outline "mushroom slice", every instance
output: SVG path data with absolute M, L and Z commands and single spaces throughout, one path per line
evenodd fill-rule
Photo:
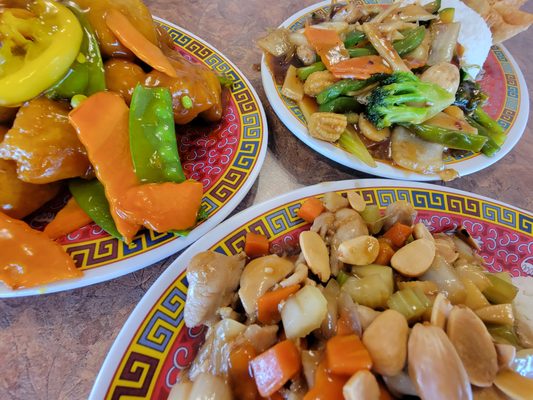
M 454 306 L 448 318 L 447 329 L 447 333 L 450 340 L 454 346 L 466 370 L 472 384 L 481 387 L 487 387 L 491 386 L 498 372 L 498 362 L 497 353 L 490 334 L 482 321 L 471 309 L 466 307 Z
M 276 255 L 270 255 L 254 259 L 247 264 L 242 273 L 240 280 L 240 288 L 238 294 L 245 310 L 249 317 L 254 318 L 257 310 L 257 302 L 259 298 L 276 284 L 282 280 L 288 275 L 293 272 L 295 267 L 292 262 Z
M 533 379 L 526 378 L 513 371 L 508 370 L 504 370 L 497 375 L 494 383 L 501 391 L 514 400 L 531 400 L 533 392 Z
M 452 306 L 450 302 L 443 293 L 438 293 L 433 303 L 430 320 L 430 323 L 442 329 L 444 329 L 446 325 L 446 320 L 452 308 Z
M 369 400 L 380 400 L 380 389 L 377 381 L 374 375 L 369 370 L 361 370 L 354 374 L 346 383 L 343 387 L 343 395 L 345 400 L 358 400 L 362 399 Z
M 453 345 L 442 329 L 428 324 L 416 324 L 411 331 L 408 343 L 408 365 L 409 375 L 418 393 L 422 400 L 444 399 L 449 400 L 472 400 L 472 389 L 465 369 Z
M 411 277 L 417 277 L 423 275 L 430 267 L 435 257 L 436 252 L 435 243 L 426 239 L 417 239 L 401 248 L 395 253 L 391 259 L 391 266 L 396 270 L 403 275 Z
M 331 273 L 331 269 L 329 263 L 329 255 L 328 250 L 324 241 L 318 233 L 311 231 L 303 231 L 299 237 L 299 243 L 306 262 L 312 272 L 318 276 L 322 282 L 326 282 L 329 280 Z
M 342 242 L 339 247 L 338 250 L 339 259 L 343 262 L 353 265 L 360 265 L 358 266 L 369 265 L 375 261 L 379 253 L 379 242 L 374 236 L 364 235 Z

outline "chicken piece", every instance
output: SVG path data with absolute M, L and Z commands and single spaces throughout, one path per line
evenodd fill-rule
M 41 185 L 30 184 L 19 180 L 17 176 L 16 165 L 14 161 L 0 159 L 0 211 L 13 218 L 21 219 L 28 215 L 39 208 L 45 203 L 55 197 L 60 188 L 60 183 L 53 183 Z M 8 129 L 0 126 L 0 143 Z
M 385 212 L 385 216 L 384 229 L 387 230 L 393 225 L 398 222 L 408 226 L 412 226 L 416 217 L 417 212 L 412 205 L 408 202 L 404 200 L 398 200 L 390 204 L 389 204 Z
M 176 52 L 171 52 L 169 55 L 171 64 L 175 67 L 177 73 L 177 77 L 173 78 L 159 71 L 154 70 L 148 74 L 145 81 L 145 85 L 151 87 L 168 87 L 172 93 L 174 114 L 175 122 L 180 125 L 189 123 L 198 116 L 200 116 L 208 121 L 213 122 L 220 120 L 222 113 L 221 86 L 217 76 L 210 70 L 199 64 L 194 64 L 185 59 Z M 183 99 L 187 95 L 192 101 L 192 107 L 185 107 L 183 103 Z
M 192 258 L 187 268 L 187 278 L 189 285 L 186 303 L 184 312 L 185 322 L 188 327 L 194 327 L 211 322 L 216 318 L 216 310 L 229 304 L 235 291 L 238 287 L 241 274 L 245 264 L 245 257 L 244 253 L 232 256 L 228 256 L 212 251 L 207 251 L 198 254 Z
M 75 177 L 88 177 L 92 172 L 92 168 L 87 157 L 87 153 L 69 122 L 68 117 L 69 108 L 67 104 L 41 97 L 24 104 L 19 110 L 12 128 L 7 133 L 3 141 L 0 145 L 0 158 L 16 161 L 18 178 L 29 183 L 43 184 Z
M 74 0 L 82 9 L 88 10 L 86 15 L 97 36 L 100 50 L 105 57 L 123 57 L 134 59 L 133 53 L 120 43 L 120 42 L 108 27 L 105 18 L 107 9 L 116 8 L 126 16 L 146 39 L 157 45 L 158 39 L 151 13 L 141 0 Z
M 324 212 L 318 216 L 313 222 L 311 229 L 311 231 L 317 232 L 322 238 L 325 238 L 328 232 L 332 231 L 334 222 L 335 222 L 335 217 L 333 213 L 329 212 Z
M 276 325 L 261 326 L 254 324 L 247 327 L 242 337 L 245 340 L 251 343 L 254 347 L 258 354 L 265 351 L 276 343 L 277 339 L 278 326 Z
M 332 274 L 336 276 L 343 266 L 343 264 L 339 259 L 338 248 L 342 242 L 364 235 L 368 235 L 369 233 L 367 225 L 359 213 L 348 209 L 345 211 L 341 210 L 336 213 L 335 228 L 335 232 L 330 238 L 330 265 Z
M 124 59 L 113 58 L 105 62 L 104 66 L 107 89 L 118 93 L 123 97 L 127 104 L 130 104 L 134 89 L 137 85 L 145 80 L 146 74 L 140 66 L 128 60 Z

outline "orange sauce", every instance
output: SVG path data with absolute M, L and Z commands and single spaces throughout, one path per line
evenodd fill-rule
M 0 212 L 0 280 L 13 289 L 26 288 L 41 285 L 60 280 L 74 278 L 82 276 L 82 272 L 76 269 L 75 263 L 59 244 L 51 240 L 43 233 L 32 229 L 23 221 L 12 219 Z

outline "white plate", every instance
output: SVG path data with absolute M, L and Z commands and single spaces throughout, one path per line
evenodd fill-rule
M 217 130 L 217 144 L 222 154 L 216 159 L 210 155 L 202 156 L 205 169 L 221 167 L 223 172 L 218 175 L 203 174 L 201 179 L 205 186 L 210 185 L 204 196 L 203 205 L 208 208 L 209 218 L 193 229 L 187 237 L 174 238 L 170 235 L 160 235 L 144 230 L 134 239 L 134 243 L 129 247 L 106 235 L 102 235 L 102 230 L 96 226 L 87 226 L 65 237 L 62 243 L 64 247 L 78 262 L 84 272 L 81 278 L 61 281 L 38 287 L 17 290 L 13 290 L 0 283 L 0 298 L 8 298 L 43 294 L 74 289 L 113 279 L 148 266 L 178 252 L 193 243 L 219 224 L 237 207 L 253 185 L 261 169 L 267 151 L 268 130 L 267 121 L 263 107 L 257 93 L 241 71 L 219 51 L 195 35 L 182 28 L 156 17 L 157 22 L 167 29 L 178 47 L 190 56 L 219 72 L 229 74 L 236 82 L 231 91 L 233 102 L 232 111 L 225 112 L 223 128 Z M 34 217 L 30 224 L 40 224 L 52 214 L 45 211 Z M 232 154 L 227 152 L 232 134 L 238 138 Z M 60 198 L 55 203 L 56 211 L 62 207 L 65 201 Z M 199 145 L 190 152 L 195 154 L 206 151 Z M 201 166 L 195 165 L 189 175 L 193 178 Z M 195 164 L 182 157 L 182 163 L 186 169 L 186 163 Z M 212 182 L 206 182 L 212 176 Z
M 395 167 L 388 163 L 378 161 L 378 166 L 374 168 L 369 167 L 354 156 L 334 145 L 314 138 L 309 135 L 306 126 L 298 116 L 299 109 L 294 103 L 280 94 L 280 87 L 277 86 L 263 55 L 261 68 L 262 82 L 268 99 L 274 111 L 289 130 L 303 142 L 317 152 L 332 160 L 355 170 L 382 177 L 406 180 L 427 181 L 441 180 L 439 174 L 422 174 Z M 529 97 L 526 83 L 518 65 L 514 59 L 503 46 L 493 48 L 507 60 L 502 66 L 502 71 L 511 77 L 506 81 L 517 82 L 516 86 L 507 86 L 508 96 L 502 119 L 503 123 L 510 126 L 507 139 L 499 152 L 490 158 L 480 154 L 460 160 L 451 160 L 446 163 L 448 167 L 457 170 L 460 176 L 466 176 L 488 167 L 502 158 L 517 144 L 525 129 L 529 114 Z M 290 17 L 279 26 L 288 28 L 303 17 L 330 5 L 331 1 L 324 1 L 306 8 Z M 509 110 L 514 113 L 513 121 L 508 122 Z M 500 95 L 507 95 L 504 91 Z

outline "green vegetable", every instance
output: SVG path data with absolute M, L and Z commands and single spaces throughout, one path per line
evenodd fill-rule
M 232 79 L 226 75 L 217 75 L 218 79 L 221 85 L 224 87 L 231 88 L 234 83 L 233 79 Z
M 344 284 L 348 279 L 350 275 L 346 274 L 345 272 L 341 270 L 338 274 L 336 278 L 337 281 L 340 286 L 344 285 Z
M 393 292 L 394 285 L 393 276 L 393 271 L 391 267 L 374 264 L 363 266 L 358 266 L 352 267 L 352 273 L 359 278 L 365 278 L 372 275 L 377 275 L 388 287 L 391 295 Z
M 322 112 L 338 113 L 342 114 L 350 112 L 356 112 L 361 111 L 362 105 L 353 97 L 346 97 L 338 97 L 326 103 L 319 105 L 319 111 Z
M 85 15 L 80 9 L 73 5 L 68 5 L 69 9 L 75 14 L 83 30 L 83 39 L 78 56 L 65 76 L 55 85 L 47 91 L 47 96 L 51 98 L 64 98 L 69 99 L 78 94 L 89 96 L 97 92 L 106 90 L 105 77 L 103 63 L 98 44 L 95 34 Z
M 169 181 L 179 183 L 186 179 L 180 162 L 176 139 L 172 105 L 172 98 L 168 88 L 149 88 L 137 85 L 133 94 L 130 109 L 129 127 L 130 135 L 130 145 L 135 171 L 141 182 L 159 183 Z
M 441 144 L 451 149 L 456 149 L 477 152 L 481 151 L 481 150 L 487 141 L 486 137 L 479 135 L 465 133 L 460 131 L 456 131 L 440 127 L 429 125 L 419 124 L 421 125 L 407 124 L 401 124 L 421 138 L 427 141 Z
M 298 69 L 297 74 L 300 80 L 305 81 L 312 73 L 326 70 L 326 66 L 323 62 L 319 61 L 311 65 L 299 68 Z
M 419 318 L 431 307 L 431 303 L 423 291 L 418 288 L 405 288 L 394 293 L 388 300 L 387 304 L 389 308 L 397 311 L 404 315 L 409 322 L 411 322 Z
M 458 106 L 462 109 L 468 114 L 472 113 L 475 110 L 483 105 L 487 101 L 487 97 L 482 91 L 480 85 L 476 82 L 469 80 L 462 80 L 456 93 L 454 105 Z
M 352 127 L 348 126 L 348 127 L 341 135 L 337 143 L 345 150 L 356 157 L 364 163 L 373 168 L 378 166 L 366 147 Z
M 355 92 L 361 90 L 370 85 L 376 82 L 378 82 L 386 78 L 389 75 L 383 74 L 376 74 L 365 80 L 349 79 L 344 79 L 339 81 L 328 87 L 318 94 L 316 99 L 318 104 L 324 104 L 329 102 L 341 96 L 346 95 L 351 92 Z
M 475 121 L 486 129 L 491 133 L 492 138 L 498 146 L 502 146 L 504 143 L 507 137 L 503 128 L 484 111 L 481 107 L 477 107 L 475 111 L 473 112 L 472 117 Z
M 368 104 L 366 114 L 367 118 L 379 129 L 382 129 L 396 123 L 404 123 L 419 124 L 436 115 L 454 102 L 454 96 L 439 86 L 435 84 L 427 82 L 423 82 L 413 74 L 405 72 L 397 72 L 387 78 L 383 81 L 381 86 L 373 90 L 368 99 Z
M 385 219 L 382 215 L 377 205 L 367 205 L 364 210 L 360 213 L 362 217 L 367 224 L 371 234 L 376 235 L 380 232 L 383 227 Z
M 186 95 L 181 98 L 181 100 L 182 106 L 186 109 L 190 109 L 193 107 L 193 103 L 192 99 L 188 96 Z
M 437 13 L 441 7 L 441 0 L 435 0 L 434 2 L 428 3 L 423 6 L 426 11 L 433 14 Z
M 344 42 L 344 44 L 346 48 L 350 48 L 356 45 L 365 39 L 365 34 L 362 32 L 356 30 L 349 32 L 346 36 Z
M 455 9 L 453 8 L 446 8 L 439 11 L 439 17 L 442 23 L 452 23 L 454 19 L 455 15 Z
M 354 58 L 364 56 L 377 54 L 377 52 L 374 48 L 370 47 L 362 47 L 360 48 L 348 49 L 348 51 L 350 58 Z
M 78 204 L 96 224 L 113 237 L 122 240 L 122 235 L 118 232 L 111 214 L 109 204 L 105 195 L 105 191 L 103 185 L 96 179 L 89 181 L 81 179 L 74 179 L 69 181 L 69 189 Z
M 355 124 L 358 122 L 359 118 L 359 114 L 355 113 L 348 113 L 344 115 L 348 118 L 347 119 L 348 124 Z
M 497 153 L 501 149 L 492 136 L 492 133 L 472 118 L 465 114 L 465 118 L 469 124 L 478 130 L 478 135 L 482 136 L 487 138 L 487 142 L 485 144 L 482 149 L 482 153 L 489 157 L 490 157 Z
M 342 287 L 342 290 L 346 291 L 352 298 L 354 302 L 372 308 L 381 308 L 385 307 L 392 293 L 392 287 L 390 287 L 388 282 L 384 281 L 378 273 L 373 275 L 369 275 L 361 279 L 353 277 L 349 277 Z
M 512 302 L 516 296 L 518 292 L 517 287 L 512 284 L 501 277 L 490 273 L 485 274 L 489 279 L 492 285 L 483 291 L 483 293 L 488 300 L 493 304 L 507 304 Z
M 74 95 L 71 99 L 71 104 L 72 108 L 74 108 L 78 107 L 81 103 L 87 99 L 87 96 L 86 96 L 82 94 L 76 94 L 78 95 Z
M 513 325 L 488 325 L 487 328 L 494 340 L 498 343 L 510 344 L 516 347 L 519 347 L 519 341 L 517 337 Z
M 402 56 L 418 48 L 424 39 L 426 34 L 426 29 L 422 26 L 413 29 L 408 31 L 404 34 L 404 38 L 393 43 L 393 46 L 399 55 Z

